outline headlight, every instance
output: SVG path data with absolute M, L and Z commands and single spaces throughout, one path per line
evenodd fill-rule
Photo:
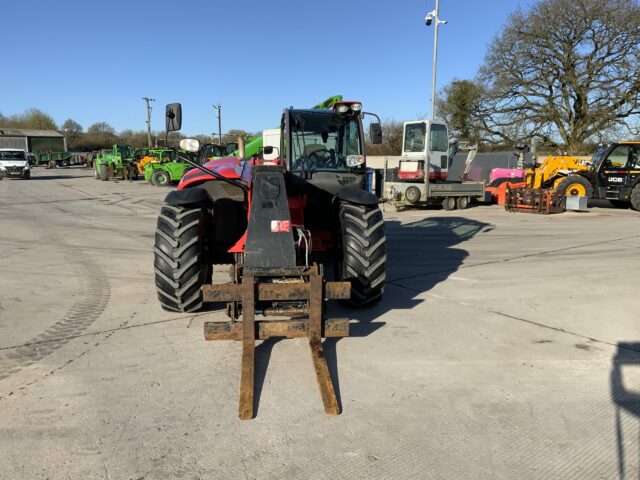
M 347 166 L 351 168 L 356 167 L 365 163 L 365 157 L 362 155 L 351 155 L 347 156 L 346 161 Z
M 348 105 L 343 104 L 339 104 L 336 109 L 338 113 L 344 113 L 348 112 L 349 108 Z
M 361 111 L 362 109 L 362 104 L 358 103 L 354 103 L 350 105 L 352 111 L 357 112 Z

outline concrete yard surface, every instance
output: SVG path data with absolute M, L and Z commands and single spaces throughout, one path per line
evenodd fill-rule
M 640 474 L 640 213 L 597 203 L 587 212 L 545 216 L 509 213 L 499 206 L 476 206 L 459 212 L 430 209 L 385 212 L 388 247 L 388 272 L 384 301 L 369 310 L 350 310 L 331 303 L 328 314 L 351 317 L 351 337 L 325 340 L 325 352 L 344 413 L 334 418 L 324 414 L 307 343 L 303 340 L 269 340 L 256 347 L 257 418 L 245 422 L 237 419 L 241 343 L 203 341 L 203 321 L 227 319 L 221 307 L 195 315 L 163 312 L 156 298 L 153 274 L 153 243 L 156 217 L 167 191 L 141 182 L 103 182 L 94 180 L 91 169 L 72 168 L 51 170 L 36 169 L 31 181 L 0 181 L 0 473 L 2 479 L 419 479 L 569 479 L 638 478 Z M 215 276 L 225 282 L 228 274 L 221 269 Z

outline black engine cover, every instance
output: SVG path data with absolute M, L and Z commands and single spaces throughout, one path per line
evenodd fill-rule
M 288 202 L 288 198 L 284 179 L 285 169 L 281 167 L 271 166 L 255 166 L 253 173 L 251 204 L 247 232 L 244 263 L 246 268 L 255 269 L 291 268 L 296 266 L 296 256 Z

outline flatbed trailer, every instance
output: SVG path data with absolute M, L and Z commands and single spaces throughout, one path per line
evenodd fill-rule
M 454 152 L 449 146 L 447 126 L 442 122 L 422 121 L 405 122 L 402 157 L 396 170 L 390 170 L 385 162 L 384 176 L 383 199 L 397 207 L 411 207 L 441 204 L 445 210 L 465 209 L 471 201 L 486 201 L 485 182 L 452 181 L 448 179 L 448 172 Z
M 431 182 L 417 183 L 398 181 L 384 181 L 384 200 L 398 207 L 412 207 L 442 204 L 445 210 L 465 209 L 472 200 L 486 202 L 485 182 L 460 182 L 448 181 L 436 183 Z

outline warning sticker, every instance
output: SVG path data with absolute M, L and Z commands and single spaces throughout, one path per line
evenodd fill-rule
M 291 225 L 289 220 L 272 220 L 271 223 L 271 232 L 278 233 L 285 232 L 289 232 L 291 228 Z

